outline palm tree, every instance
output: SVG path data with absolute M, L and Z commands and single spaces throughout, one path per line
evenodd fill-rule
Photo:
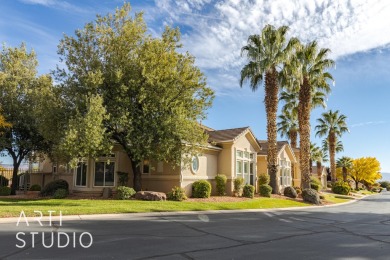
M 337 140 L 335 147 L 336 154 L 337 153 L 344 151 L 344 148 L 342 143 L 341 140 Z M 325 151 L 323 152 L 328 152 L 329 154 L 329 143 L 328 139 L 324 139 L 322 142 L 322 149 Z
M 299 126 L 298 123 L 298 117 L 296 111 L 294 114 L 294 110 L 288 111 L 290 110 L 283 110 L 281 115 L 278 116 L 279 120 L 277 124 L 278 128 L 278 132 L 280 133 L 281 137 L 286 137 L 290 140 L 291 144 L 291 147 L 296 148 L 297 148 L 297 142 Z
M 330 110 L 328 112 L 322 113 L 322 117 L 317 120 L 318 124 L 315 128 L 317 131 L 315 135 L 321 137 L 326 135 L 329 143 L 329 148 L 330 162 L 331 168 L 332 182 L 336 182 L 336 166 L 335 159 L 337 138 L 342 136 L 342 134 L 349 131 L 346 122 L 346 115 L 340 114 L 338 110 L 334 111 Z
M 322 167 L 322 163 L 328 161 L 328 158 L 326 152 L 322 149 L 318 147 L 315 148 L 317 149 L 312 150 L 311 156 L 311 160 L 316 162 L 317 171 L 317 175 L 320 176 L 321 176 Z
M 325 97 L 331 91 L 327 81 L 333 79 L 332 75 L 324 70 L 333 66 L 334 66 L 334 61 L 326 57 L 330 51 L 329 49 L 322 49 L 318 50 L 318 45 L 316 40 L 305 45 L 299 44 L 294 55 L 285 66 L 283 72 L 286 77 L 285 84 L 288 85 L 291 90 L 298 93 L 298 114 L 300 141 L 300 164 L 302 176 L 302 188 L 310 188 L 310 116 L 313 105 L 313 93 L 319 92 L 322 94 L 316 94 Z
M 348 170 L 352 165 L 353 159 L 349 157 L 344 156 L 340 158 L 336 161 L 336 164 L 337 168 L 341 167 L 342 169 L 343 177 L 343 181 L 346 182 L 347 180 Z
M 276 29 L 273 25 L 266 25 L 263 29 L 260 35 L 255 34 L 248 37 L 247 45 L 242 47 L 240 54 L 248 59 L 248 63 L 241 69 L 240 86 L 242 87 L 245 81 L 249 81 L 252 90 L 256 91 L 258 87 L 264 80 L 265 94 L 264 100 L 267 118 L 267 130 L 268 152 L 267 156 L 268 168 L 268 172 L 270 176 L 270 184 L 274 193 L 279 193 L 279 184 L 277 158 L 277 127 L 276 122 L 278 103 L 280 68 L 286 61 L 289 57 L 294 45 L 298 41 L 294 38 L 287 43 L 286 34 L 289 28 L 286 26 L 282 26 Z
M 289 90 L 285 90 L 281 92 L 280 99 L 286 102 L 282 108 L 282 113 L 283 114 L 279 115 L 278 130 L 282 137 L 286 136 L 290 140 L 292 148 L 297 148 L 297 141 L 299 132 L 298 109 L 299 98 L 298 97 L 298 92 L 291 89 Z M 320 106 L 326 109 L 326 94 L 320 91 L 312 92 L 312 107 L 313 109 Z

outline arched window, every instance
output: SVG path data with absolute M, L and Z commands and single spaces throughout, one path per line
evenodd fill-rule
M 198 172 L 199 168 L 199 158 L 196 156 L 195 156 L 192 158 L 191 169 L 194 174 Z

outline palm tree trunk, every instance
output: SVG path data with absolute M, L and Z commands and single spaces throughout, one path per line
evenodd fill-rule
M 302 184 L 302 189 L 310 188 L 310 123 L 311 101 L 311 88 L 308 80 L 305 76 L 303 83 L 300 88 L 299 95 L 298 115 L 299 123 L 300 145 L 300 161 Z
M 297 146 L 297 138 L 298 134 L 296 130 L 290 130 L 289 137 L 290 137 L 291 145 L 292 148 L 296 148 Z
M 346 182 L 347 180 L 347 168 L 346 167 L 342 167 L 343 177 L 343 181 Z
M 277 159 L 277 125 L 276 121 L 277 117 L 278 99 L 278 78 L 277 72 L 275 68 L 274 68 L 266 72 L 265 79 L 265 103 L 267 118 L 267 124 L 268 152 L 267 156 L 268 168 L 268 172 L 270 176 L 270 185 L 274 194 L 279 194 L 279 181 Z
M 332 183 L 336 182 L 337 177 L 336 172 L 335 154 L 336 138 L 334 133 L 332 132 L 330 132 L 328 137 L 329 139 L 329 151 L 330 157 L 331 175 L 332 180 L 331 178 Z
M 317 173 L 318 179 L 319 177 L 321 181 L 322 169 L 322 163 L 319 161 L 316 162 L 317 169 Z

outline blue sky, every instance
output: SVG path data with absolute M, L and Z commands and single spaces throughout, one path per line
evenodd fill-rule
M 328 101 L 328 109 L 338 109 L 347 116 L 350 133 L 343 136 L 344 152 L 337 155 L 339 157 L 345 155 L 355 158 L 365 156 L 375 156 L 380 160 L 383 172 L 390 172 L 389 154 L 386 149 L 390 146 L 390 110 L 389 106 L 390 90 L 390 35 L 388 31 L 390 27 L 390 2 L 362 0 L 358 1 L 343 1 L 308 0 L 294 1 L 272 0 L 260 0 L 246 1 L 230 0 L 212 1 L 208 0 L 178 1 L 163 0 L 130 1 L 134 12 L 143 11 L 150 33 L 158 37 L 167 24 L 181 29 L 184 48 L 196 57 L 196 63 L 207 76 L 209 86 L 216 90 L 216 98 L 204 124 L 216 129 L 250 126 L 259 139 L 266 139 L 264 96 L 263 87 L 256 92 L 251 92 L 248 86 L 241 89 L 238 84 L 239 72 L 246 61 L 240 57 L 240 49 L 250 34 L 259 33 L 265 24 L 269 23 L 276 26 L 285 25 L 290 26 L 290 35 L 296 36 L 305 42 L 313 40 L 317 40 L 321 46 L 330 48 L 337 65 L 335 69 L 331 70 L 336 82 Z M 96 14 L 107 14 L 123 4 L 123 1 L 103 0 L 99 1 L 87 0 L 80 1 L 46 0 L 1 0 L 0 5 L 0 41 L 10 46 L 15 46 L 23 42 L 36 51 L 39 62 L 39 73 L 47 73 L 58 64 L 57 46 L 64 33 L 72 36 L 75 29 L 81 28 L 88 22 L 94 20 Z M 321 143 L 319 139 L 314 137 L 314 127 L 317 119 L 325 109 L 315 109 L 312 114 L 313 142 Z M 3 158 L 2 162 L 9 162 L 8 158 Z

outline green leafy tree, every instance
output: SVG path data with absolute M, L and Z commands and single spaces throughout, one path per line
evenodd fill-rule
M 0 137 L 0 151 L 9 155 L 13 161 L 13 174 L 12 179 L 11 194 L 15 194 L 17 187 L 17 175 L 20 166 L 23 160 L 33 157 L 35 153 L 42 152 L 48 152 L 51 147 L 50 142 L 47 142 L 40 130 L 40 118 L 37 118 L 38 110 L 47 93 L 51 92 L 52 85 L 51 78 L 47 75 L 37 76 L 37 69 L 38 63 L 34 51 L 28 52 L 25 45 L 21 43 L 21 46 L 15 48 L 3 46 L 0 56 L 0 95 L 2 111 L 5 121 L 9 123 L 8 127 L 2 129 L 3 134 Z
M 332 182 L 335 182 L 337 178 L 335 157 L 336 153 L 336 148 L 337 138 L 341 137 L 344 132 L 349 132 L 346 122 L 346 115 L 340 114 L 338 110 L 334 111 L 330 110 L 327 112 L 323 113 L 321 118 L 317 119 L 318 125 L 314 128 L 317 130 L 316 135 L 321 137 L 326 135 L 329 143 L 329 150 L 330 164 L 331 170 Z
M 338 168 L 342 168 L 343 181 L 345 182 L 347 181 L 348 171 L 352 166 L 353 161 L 352 158 L 344 156 L 340 158 L 336 161 L 336 167 Z
M 246 57 L 248 62 L 241 70 L 240 86 L 242 87 L 244 82 L 248 81 L 252 90 L 255 92 L 264 80 L 265 96 L 264 100 L 267 119 L 267 130 L 268 152 L 267 156 L 268 170 L 270 177 L 270 184 L 274 193 L 279 193 L 279 184 L 277 158 L 277 122 L 276 124 L 277 115 L 280 73 L 280 67 L 286 62 L 297 40 L 294 38 L 287 42 L 286 35 L 288 29 L 287 25 L 277 28 L 271 25 L 266 25 L 263 29 L 260 35 L 255 34 L 248 37 L 247 45 L 243 46 L 241 50 L 242 56 Z
M 83 29 L 76 31 L 75 36 L 64 36 L 59 45 L 59 53 L 67 68 L 56 70 L 56 77 L 62 88 L 67 101 L 67 107 L 74 107 L 79 116 L 71 123 L 67 133 L 68 148 L 74 143 L 74 150 L 70 153 L 73 158 L 76 154 L 76 148 L 84 145 L 75 141 L 79 139 L 76 135 L 78 123 L 86 125 L 82 118 L 89 114 L 91 118 L 96 118 L 93 123 L 98 129 L 86 128 L 81 135 L 89 137 L 96 141 L 81 149 L 78 157 L 90 156 L 94 149 L 103 150 L 114 142 L 119 143 L 124 149 L 131 161 L 134 189 L 138 192 L 142 187 L 140 166 L 144 159 L 169 162 L 179 166 L 185 154 L 184 162 L 188 162 L 193 154 L 199 153 L 199 147 L 207 142 L 207 136 L 197 123 L 206 117 L 205 111 L 212 105 L 213 92 L 206 84 L 205 76 L 194 64 L 194 57 L 187 53 L 180 52 L 180 33 L 178 29 L 166 28 L 160 38 L 154 38 L 148 34 L 142 13 L 137 13 L 133 16 L 130 16 L 131 6 L 127 3 L 113 14 L 98 16 L 95 21 L 85 25 Z M 89 107 L 84 104 L 90 99 Z M 103 108 L 100 112 L 95 109 L 99 107 Z
M 331 74 L 325 71 L 328 68 L 334 66 L 334 61 L 326 57 L 330 51 L 329 49 L 319 49 L 316 40 L 305 45 L 301 44 L 297 45 L 295 54 L 288 62 L 285 66 L 283 73 L 285 76 L 284 84 L 293 92 L 298 92 L 298 113 L 300 144 L 300 163 L 302 179 L 302 187 L 305 189 L 310 187 L 310 121 L 311 111 L 313 107 L 313 93 L 319 92 L 324 93 L 320 96 L 326 96 L 326 94 L 330 92 L 330 87 L 327 81 L 333 79 Z

